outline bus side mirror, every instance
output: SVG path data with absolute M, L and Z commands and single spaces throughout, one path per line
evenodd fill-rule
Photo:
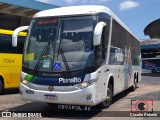
M 99 22 L 96 26 L 94 32 L 93 41 L 93 45 L 96 46 L 97 46 L 101 44 L 101 39 L 104 26 L 106 26 L 106 23 L 104 22 Z
M 15 29 L 12 35 L 12 45 L 13 47 L 17 47 L 17 43 L 18 35 L 19 32 L 27 30 L 29 27 L 30 26 L 24 26 L 20 27 L 17 27 L 19 28 Z

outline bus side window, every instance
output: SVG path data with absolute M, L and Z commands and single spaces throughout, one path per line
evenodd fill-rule
M 16 53 L 16 48 L 14 47 L 12 47 L 11 38 L 12 40 L 11 35 L 6 35 L 0 34 L 0 53 Z
M 16 49 L 18 50 L 16 50 L 17 54 L 22 54 L 23 52 L 24 43 L 25 39 L 25 36 L 19 36 L 18 39 L 17 45 L 18 44 Z

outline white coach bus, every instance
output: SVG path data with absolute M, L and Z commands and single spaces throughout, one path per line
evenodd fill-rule
M 112 101 L 112 97 L 117 94 L 131 87 L 133 90 L 137 87 L 137 83 L 141 80 L 140 49 L 140 43 L 131 32 L 110 9 L 103 6 L 73 6 L 71 7 L 65 7 L 47 10 L 35 14 L 29 26 L 25 26 L 18 28 L 14 31 L 12 44 L 16 47 L 17 45 L 17 33 L 28 29 L 28 33 L 24 47 L 23 64 L 21 75 L 21 83 L 20 88 L 22 100 L 38 101 L 40 102 L 62 104 L 83 105 L 92 106 L 100 104 L 102 108 L 109 107 Z

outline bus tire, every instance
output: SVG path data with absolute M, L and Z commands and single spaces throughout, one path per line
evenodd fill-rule
M 112 84 L 109 83 L 107 90 L 107 97 L 101 104 L 100 102 L 100 106 L 102 109 L 107 108 L 111 105 L 112 101 L 113 93 L 113 88 Z
M 131 86 L 131 91 L 135 91 L 137 87 L 138 81 L 135 76 L 134 81 L 134 83 L 132 87 Z
M 47 103 L 47 105 L 51 106 L 55 106 L 57 104 L 51 103 Z
M 152 73 L 156 73 L 156 69 L 152 69 Z
M 4 89 L 4 86 L 2 80 L 0 78 L 0 94 L 2 94 Z

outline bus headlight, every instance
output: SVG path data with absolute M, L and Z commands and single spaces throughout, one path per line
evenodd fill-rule
M 77 87 L 82 88 L 88 87 L 88 83 L 86 82 L 82 82 L 84 83 L 78 84 L 80 85 Z
M 93 78 L 95 79 L 92 79 L 88 81 L 86 81 L 82 83 L 76 85 L 76 88 L 77 86 L 80 90 L 81 89 L 85 88 L 97 82 L 98 78 Z
M 21 77 L 20 76 L 21 82 L 22 83 L 25 85 L 28 84 L 28 81 L 24 79 Z
M 26 80 L 22 80 L 22 83 L 26 85 L 27 83 L 28 85 L 28 81 Z

